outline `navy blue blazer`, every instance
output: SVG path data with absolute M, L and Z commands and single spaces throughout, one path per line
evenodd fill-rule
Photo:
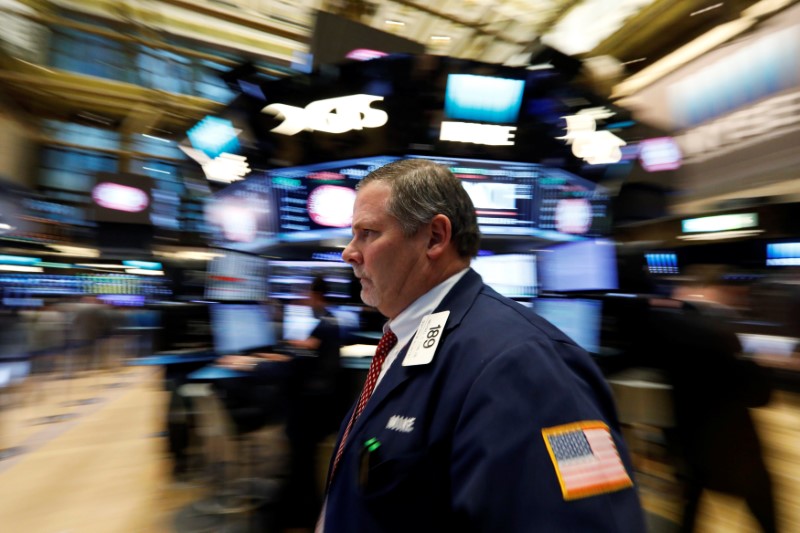
M 405 367 L 401 364 L 409 346 L 403 348 L 351 430 L 342 457 L 328 489 L 324 533 L 441 532 L 645 532 L 643 515 L 636 490 L 630 483 L 603 488 L 589 483 L 589 495 L 582 494 L 566 472 L 569 455 L 554 453 L 555 441 L 548 441 L 551 429 L 576 423 L 607 427 L 621 458 L 622 476 L 631 478 L 632 467 L 619 430 L 610 389 L 588 354 L 552 325 L 527 308 L 497 294 L 471 269 L 444 299 L 436 311 L 451 311 L 433 361 L 425 365 Z M 581 430 L 567 437 L 583 437 Z M 349 415 L 340 428 L 339 441 Z

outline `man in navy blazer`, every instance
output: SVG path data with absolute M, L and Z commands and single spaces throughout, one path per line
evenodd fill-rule
M 346 416 L 336 446 L 339 458 L 330 464 L 326 502 L 316 530 L 323 533 L 439 532 L 645 532 L 644 519 L 608 386 L 587 353 L 556 328 L 525 307 L 494 292 L 468 265 L 479 249 L 479 233 L 474 206 L 459 180 L 445 167 L 418 158 L 394 162 L 374 171 L 360 183 L 354 208 L 353 237 L 342 254 L 361 282 L 361 298 L 389 318 L 385 328 L 393 331 L 399 339 L 383 363 L 377 386 L 358 417 Z

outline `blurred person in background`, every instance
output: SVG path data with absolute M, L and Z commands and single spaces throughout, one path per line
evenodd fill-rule
M 342 408 L 340 355 L 341 339 L 339 324 L 328 308 L 329 302 L 326 296 L 330 288 L 322 275 L 313 278 L 307 293 L 307 301 L 319 321 L 306 339 L 282 341 L 288 346 L 286 353 L 256 353 L 245 356 L 226 356 L 218 360 L 218 364 L 237 370 L 252 370 L 254 377 L 269 381 L 285 376 L 288 399 L 286 422 L 286 431 L 290 452 L 289 475 L 280 512 L 285 528 L 309 531 L 313 527 L 321 509 L 321 492 L 317 478 L 318 467 L 317 454 L 318 445 L 328 435 L 335 432 L 346 408 Z M 290 368 L 281 370 L 273 363 L 285 363 Z
M 648 318 L 643 324 L 635 351 L 642 357 L 643 362 L 663 370 L 672 389 L 675 426 L 667 435 L 676 458 L 677 473 L 684 489 L 685 503 L 680 531 L 687 533 L 694 531 L 702 493 L 706 489 L 742 497 L 763 531 L 769 533 L 777 531 L 771 478 L 764 461 L 758 433 L 749 409 L 769 403 L 771 388 L 764 371 L 754 363 L 741 357 L 741 345 L 730 323 L 741 301 L 741 290 L 726 283 L 724 267 L 705 266 L 687 269 L 687 281 L 674 287 L 675 300 L 654 300 Z
M 73 369 L 92 370 L 100 367 L 102 356 L 102 347 L 99 340 L 110 332 L 111 322 L 105 304 L 101 303 L 95 295 L 88 295 L 83 297 L 71 309 L 70 338 L 75 348 L 75 360 L 73 360 Z

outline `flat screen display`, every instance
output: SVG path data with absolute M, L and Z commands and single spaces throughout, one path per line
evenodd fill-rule
M 313 279 L 317 275 L 323 276 L 328 285 L 329 291 L 326 295 L 327 299 L 340 300 L 350 299 L 351 292 L 351 285 L 354 279 L 351 266 L 345 262 L 323 261 L 288 261 L 270 260 L 269 289 L 269 297 L 285 300 L 299 300 L 307 297 L 307 292 Z
M 132 224 L 150 224 L 154 200 L 152 192 L 153 186 L 152 178 L 143 175 L 103 173 L 98 173 L 95 178 L 95 183 L 90 193 L 93 219 L 99 222 L 123 223 Z
M 206 286 L 205 297 L 210 300 L 225 301 L 264 301 L 268 294 L 268 283 L 269 261 L 264 258 L 246 253 L 231 251 L 225 251 L 223 256 L 214 258 L 209 264 L 206 276 Z
M 243 181 L 234 183 L 212 196 L 205 206 L 205 220 L 210 232 L 210 244 L 215 247 L 246 252 L 258 252 L 277 242 L 277 216 L 273 198 L 273 193 L 268 179 L 264 175 L 253 177 Z
M 253 304 L 238 304 L 220 303 L 211 305 L 211 323 L 214 346 L 215 351 L 220 354 L 235 354 L 258 348 L 276 345 L 275 327 L 269 308 L 263 305 Z
M 648 271 L 652 274 L 678 274 L 679 272 L 677 254 L 673 253 L 646 253 L 645 258 L 647 263 Z
M 336 319 L 340 329 L 342 340 L 347 341 L 353 335 L 361 330 L 361 307 L 353 305 L 340 305 L 330 307 L 329 309 Z
M 429 160 L 448 167 L 456 177 L 460 179 L 475 206 L 479 227 L 482 234 L 489 235 L 527 236 L 536 234 L 536 197 L 537 181 L 541 174 L 540 165 L 524 163 L 422 156 L 409 156 Z
M 544 291 L 560 292 L 614 290 L 618 288 L 618 279 L 615 244 L 611 240 L 599 239 L 591 239 L 560 244 L 539 252 L 538 260 L 540 288 Z
M 380 156 L 365 158 L 272 170 L 269 174 L 273 191 L 276 197 L 278 218 L 278 230 L 280 239 L 286 241 L 310 241 L 328 238 L 349 238 L 356 186 L 368 173 L 399 158 Z
M 537 226 L 542 231 L 553 231 L 557 233 L 587 237 L 598 237 L 607 235 L 611 232 L 610 197 L 605 188 L 569 172 L 560 169 L 544 167 L 541 171 L 541 177 L 538 181 Z
M 314 316 L 312 308 L 307 306 L 292 304 L 286 304 L 283 309 L 283 331 L 282 335 L 284 340 L 306 340 L 320 321 Z
M 766 266 L 800 266 L 800 242 L 782 242 L 780 243 L 767 243 L 767 251 Z
M 480 255 L 472 260 L 471 267 L 480 274 L 484 282 L 504 296 L 511 298 L 530 298 L 536 296 L 536 271 L 535 256 L 531 254 L 498 254 L 496 255 Z
M 602 320 L 602 302 L 598 300 L 558 298 L 538 298 L 533 301 L 535 312 L 558 328 L 585 350 L 590 353 L 595 354 L 600 353 L 600 344 Z

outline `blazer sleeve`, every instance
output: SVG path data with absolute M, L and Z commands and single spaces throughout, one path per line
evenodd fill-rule
M 543 432 L 548 428 L 589 421 L 607 425 L 628 476 L 632 472 L 625 447 L 618 430 L 608 387 L 586 353 L 574 345 L 559 342 L 544 344 L 528 341 L 496 356 L 489 361 L 471 386 L 455 429 L 451 461 L 452 503 L 458 525 L 454 530 L 482 532 L 579 531 L 633 533 L 645 531 L 643 515 L 635 487 L 629 486 L 584 497 L 567 499 L 563 494 L 555 462 L 548 450 Z

